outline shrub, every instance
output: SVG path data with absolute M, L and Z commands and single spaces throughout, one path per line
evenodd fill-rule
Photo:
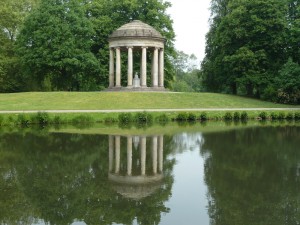
M 267 113 L 263 111 L 264 112 L 260 112 L 258 116 L 259 116 L 261 120 L 266 120 L 267 118 Z
M 44 112 L 38 112 L 36 115 L 36 119 L 37 123 L 41 125 L 45 125 L 49 123 L 49 117 L 48 113 Z
M 185 121 L 189 118 L 188 117 L 187 113 L 179 113 L 176 118 L 177 121 Z
M 2 115 L 0 115 L 0 126 L 3 125 L 4 117 L 3 119 Z
M 240 120 L 241 116 L 239 112 L 234 112 L 233 119 L 236 121 Z
M 189 113 L 187 116 L 187 120 L 190 121 L 196 121 L 196 115 L 193 113 Z
M 294 62 L 290 57 L 287 62 L 282 67 L 279 72 L 274 81 L 277 92 L 277 101 L 283 103 L 295 104 L 299 104 L 300 102 L 300 75 L 299 77 L 300 71 L 300 65 L 296 62 Z
M 280 112 L 278 115 L 278 119 L 280 120 L 284 120 L 285 118 L 285 113 L 284 112 Z
M 287 114 L 286 117 L 287 120 L 293 120 L 294 118 L 294 114 L 290 112 L 290 113 Z
M 206 112 L 202 112 L 200 115 L 200 119 L 201 121 L 205 121 L 208 120 L 208 117 Z
M 52 123 L 55 124 L 62 124 L 63 122 L 61 118 L 59 118 L 61 117 L 56 115 L 53 119 Z
M 278 118 L 278 114 L 274 112 L 273 111 L 270 115 L 270 118 L 273 120 L 277 120 Z
M 29 119 L 27 118 L 26 117 L 24 114 L 19 114 L 16 121 L 16 124 L 21 125 L 28 125 L 29 123 Z
M 165 114 L 162 114 L 156 117 L 156 121 L 163 122 L 168 122 L 169 120 L 168 116 L 164 113 Z
M 9 124 L 13 124 L 14 122 L 14 118 L 11 116 L 8 117 L 8 122 Z
M 121 113 L 120 115 L 119 113 L 118 119 L 121 124 L 127 124 L 133 121 L 133 117 L 131 113 Z
M 136 113 L 134 120 L 135 122 L 140 123 L 149 123 L 153 122 L 153 118 L 151 114 L 146 112 L 140 112 Z
M 294 119 L 296 120 L 300 120 L 300 112 L 296 112 L 294 115 Z
M 224 116 L 223 117 L 224 120 L 228 121 L 233 119 L 233 117 L 231 112 L 226 112 Z
M 248 113 L 244 111 L 244 112 L 241 113 L 241 120 L 244 121 L 248 120 L 249 119 L 248 114 Z

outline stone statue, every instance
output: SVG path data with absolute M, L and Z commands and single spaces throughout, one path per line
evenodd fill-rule
M 133 82 L 133 87 L 135 88 L 139 88 L 140 86 L 140 79 L 137 72 L 136 71 L 135 76 Z

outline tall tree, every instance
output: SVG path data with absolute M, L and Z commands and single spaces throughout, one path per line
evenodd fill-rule
M 0 75 L 0 92 L 10 92 L 19 91 L 23 89 L 22 84 L 22 78 L 20 69 L 19 60 L 15 52 L 15 44 L 16 38 L 19 33 L 24 21 L 27 16 L 37 4 L 38 0 L 2 0 L 0 10 Z
M 206 57 L 202 65 L 202 73 L 204 77 L 204 83 L 208 90 L 228 92 L 235 94 L 239 93 L 251 95 L 255 94 L 259 97 L 271 82 L 285 60 L 286 56 L 285 51 L 285 33 L 286 23 L 285 19 L 286 11 L 286 2 L 278 0 L 254 0 L 250 1 L 244 0 L 232 0 L 227 2 L 226 7 L 226 14 L 218 20 L 213 20 L 210 32 L 207 36 L 207 44 Z
M 211 0 L 211 8 L 210 29 L 206 36 L 206 47 L 205 51 L 206 55 L 203 61 L 201 66 L 202 70 L 201 72 L 203 80 L 203 84 L 206 91 L 210 91 L 221 92 L 224 88 L 225 75 L 223 77 L 224 71 L 222 71 L 223 67 L 220 65 L 222 64 L 223 52 L 222 46 L 220 44 L 219 28 L 223 19 L 228 13 L 228 4 L 229 0 Z
M 35 84 L 30 89 L 39 90 L 97 90 L 97 77 L 99 70 L 99 64 L 97 60 L 90 50 L 93 43 L 92 39 L 94 35 L 92 24 L 86 17 L 82 2 L 75 0 L 41 0 L 39 7 L 28 17 L 18 38 L 18 48 L 24 67 L 27 71 L 27 76 L 31 84 Z

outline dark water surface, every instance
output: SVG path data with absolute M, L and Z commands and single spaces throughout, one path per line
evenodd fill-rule
M 0 132 L 0 224 L 137 224 L 150 225 L 154 224 L 187 225 L 293 225 L 300 224 L 300 126 L 290 125 L 273 126 L 265 125 L 261 126 L 230 127 L 230 129 L 215 129 L 211 131 L 196 130 L 188 131 L 184 128 L 171 132 L 147 132 L 143 129 L 131 135 L 126 135 L 126 130 L 115 131 L 108 134 L 98 134 L 94 131 L 84 135 L 84 130 L 56 131 L 35 130 Z M 163 130 L 169 130 L 165 126 Z

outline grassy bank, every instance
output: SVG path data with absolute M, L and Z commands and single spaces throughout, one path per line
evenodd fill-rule
M 115 124 L 123 125 L 134 124 L 151 124 L 156 123 L 161 124 L 165 124 L 171 121 L 186 122 L 194 122 L 199 121 L 203 122 L 208 121 L 224 121 L 228 122 L 233 121 L 264 120 L 281 121 L 285 120 L 290 121 L 300 121 L 300 110 L 278 111 L 259 111 L 217 111 L 195 112 L 171 112 L 165 113 L 159 112 L 147 113 L 149 112 L 129 113 L 62 113 L 47 113 L 43 112 L 24 114 L 23 113 L 17 114 L 0 114 L 0 126 L 21 126 L 44 125 L 75 125 L 79 127 L 90 126 L 101 123 L 106 125 Z
M 278 104 L 247 98 L 236 96 L 211 93 L 156 93 L 114 92 L 29 92 L 26 93 L 0 94 L 0 110 L 41 110 L 39 111 L 48 110 L 103 110 L 126 109 L 159 109 L 210 108 L 292 108 L 299 108 L 300 106 L 294 106 Z

